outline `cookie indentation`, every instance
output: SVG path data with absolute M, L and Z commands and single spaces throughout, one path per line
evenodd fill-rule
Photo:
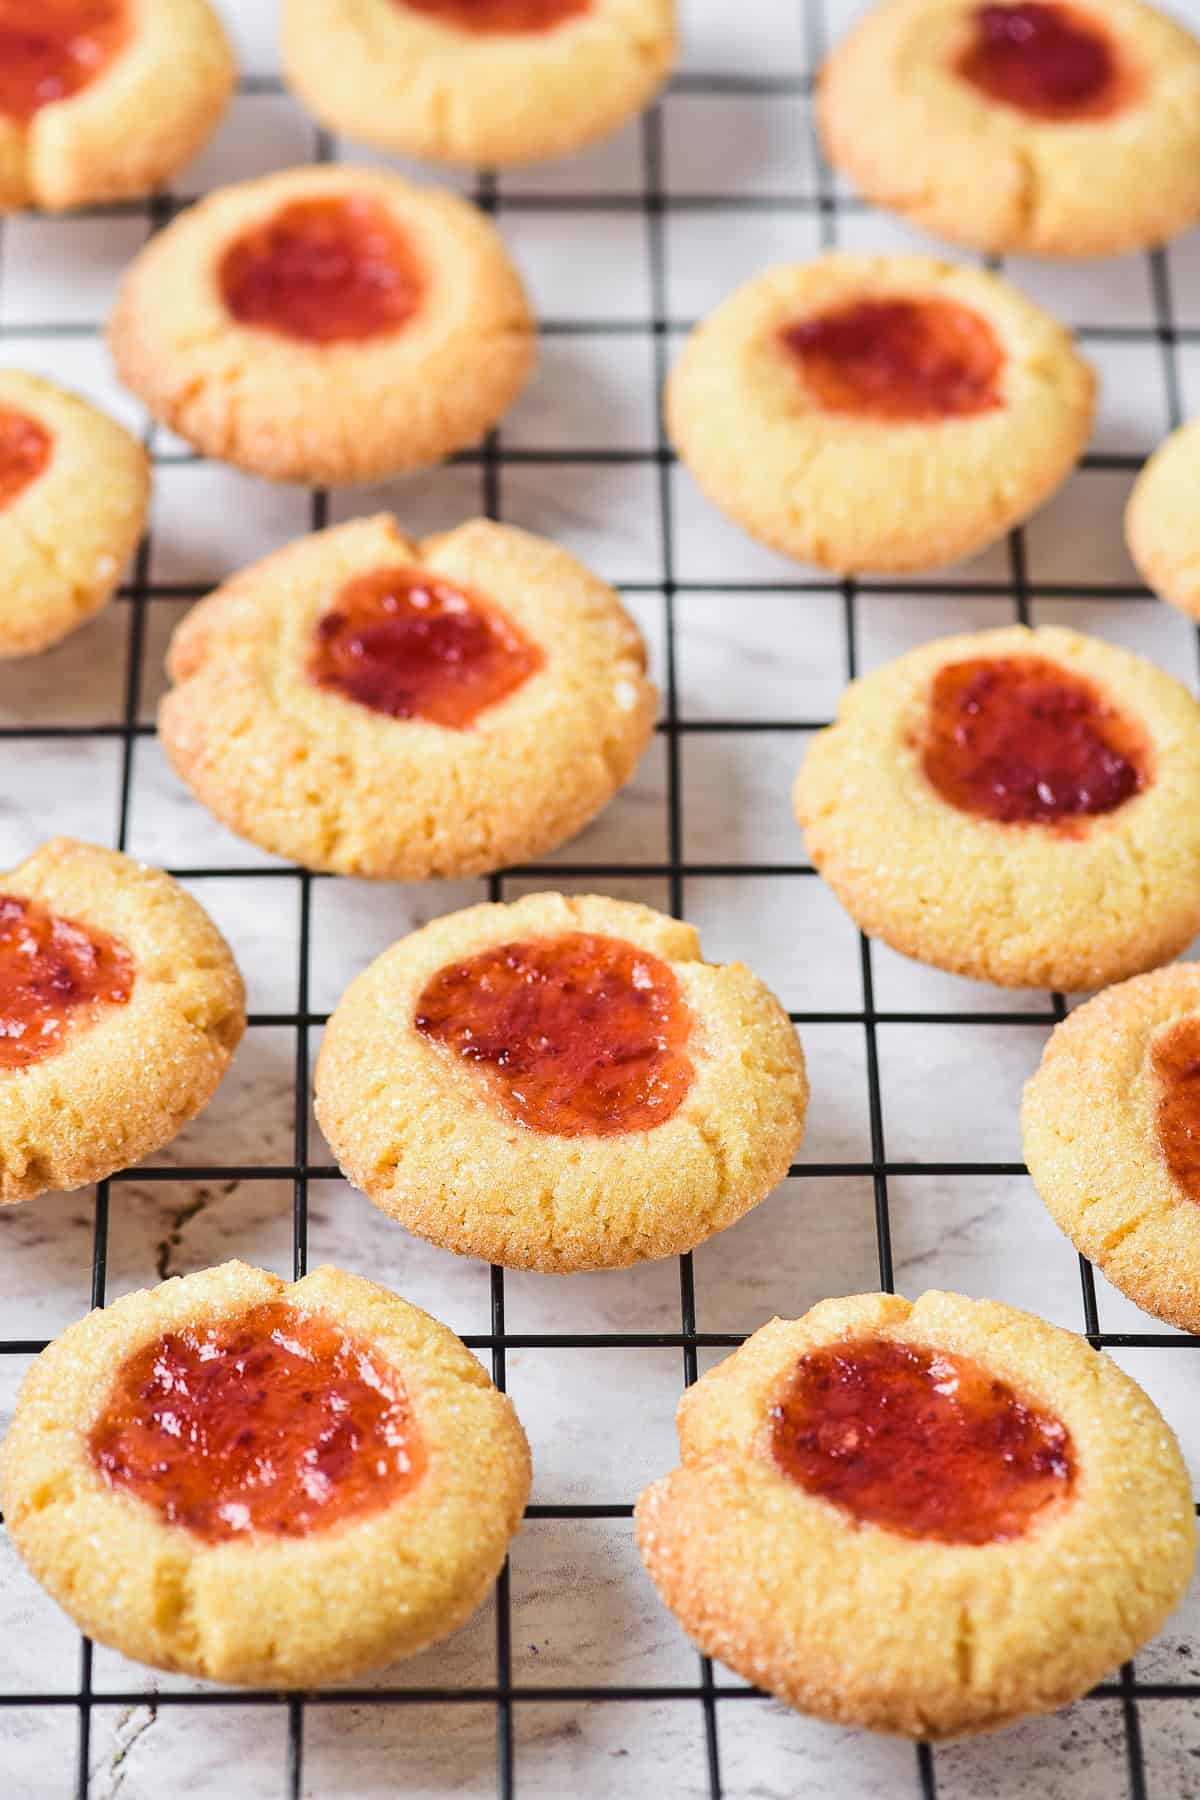
M 31 119 L 43 106 L 72 97 L 96 79 L 124 46 L 129 32 L 126 0 L 0 0 L 0 113 L 23 123 Z
M 51 457 L 52 436 L 39 421 L 15 409 L 0 407 L 0 511 L 12 502 L 46 467 Z
M 351 194 L 294 199 L 234 240 L 221 257 L 218 282 L 227 310 L 242 324 L 314 344 L 362 341 L 399 331 L 419 309 L 424 282 L 409 239 L 378 200 L 366 194 Z
M 1006 356 L 995 331 L 981 314 L 959 303 L 941 298 L 866 298 L 784 326 L 779 335 L 783 346 L 794 356 L 821 406 L 831 411 L 899 422 L 925 422 L 975 415 L 1001 406 L 999 379 Z
M 1108 116 L 1130 99 L 1131 77 L 1120 61 L 1108 32 L 1084 14 L 1046 0 L 1024 0 L 1014 5 L 983 4 L 975 8 L 973 39 L 956 63 L 958 73 L 987 97 L 1041 119 L 1067 121 Z
M 89 1438 L 90 1458 L 109 1483 L 150 1505 L 163 1519 L 213 1543 L 251 1533 L 296 1538 L 387 1508 L 420 1480 L 427 1458 L 402 1381 L 364 1342 L 329 1319 L 273 1300 L 231 1317 L 193 1324 L 155 1338 L 125 1361 Z
M 886 1339 L 871 1338 L 823 1346 L 802 1356 L 769 1417 L 771 1451 L 780 1469 L 807 1491 L 842 1507 L 861 1523 L 878 1525 L 907 1537 L 978 1546 L 1024 1536 L 1042 1513 L 1071 1494 L 1075 1471 L 1074 1450 L 1065 1424 L 1023 1402 L 1011 1387 L 973 1359 Z
M 1040 656 L 984 657 L 944 665 L 931 686 L 922 755 L 924 774 L 943 798 L 960 810 L 1002 822 L 1067 823 L 1114 811 L 1147 786 L 1150 774 L 1145 739 L 1137 724 L 1120 713 L 1088 680 Z
M 0 1069 L 21 1069 L 60 1051 L 77 1013 L 86 1008 L 95 1013 L 102 1005 L 123 1005 L 130 999 L 135 981 L 135 963 L 129 951 L 114 937 L 53 913 L 36 902 L 18 896 L 0 895 Z
M 402 9 L 418 12 L 463 30 L 478 34 L 507 33 L 529 34 L 552 30 L 569 19 L 580 17 L 591 9 L 592 0 L 394 0 Z
M 1159 1085 L 1156 1113 L 1156 1127 L 1160 1148 L 1173 1178 L 1193 1200 L 1200 1201 L 1200 1016 L 1190 1015 L 1177 1020 L 1157 1035 L 1151 1047 L 1151 1064 Z
M 423 988 L 415 1012 L 415 1027 L 485 1073 L 493 1092 L 510 1114 L 532 1130 L 563 1136 L 609 1136 L 652 1129 L 673 1117 L 689 1089 L 694 1071 L 687 1049 L 693 1019 L 672 970 L 658 957 L 626 941 L 594 933 L 580 932 L 497 945 L 439 971 Z
M 481 712 L 509 696 L 545 663 L 543 652 L 502 611 L 456 585 L 417 567 L 371 571 L 344 584 L 331 609 L 318 620 L 308 663 L 309 678 L 317 685 L 394 719 L 423 719 L 454 729 L 467 729 Z

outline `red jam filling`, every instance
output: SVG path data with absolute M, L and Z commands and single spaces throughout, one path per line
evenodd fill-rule
M 845 1509 L 860 1523 L 877 1525 L 909 1537 L 956 1544 L 980 1545 L 1021 1537 L 1045 1510 L 1070 1493 L 1076 1465 L 1069 1433 L 1061 1422 L 1028 1406 L 1008 1385 L 972 1359 L 885 1339 L 864 1339 L 823 1347 L 802 1356 L 769 1419 L 771 1450 L 780 1469 L 804 1489 Z
M 1022 0 L 1016 5 L 984 4 L 975 8 L 973 38 L 957 61 L 957 73 L 991 99 L 1045 120 L 1067 121 L 1108 116 L 1131 98 L 1134 85 L 1129 71 L 1123 68 L 1107 31 L 1080 11 L 1044 0 Z
M 70 98 L 100 75 L 125 44 L 129 33 L 126 0 L 0 0 L 0 113 L 25 123 L 47 104 Z
M 421 718 L 456 730 L 469 727 L 480 712 L 506 698 L 545 663 L 543 654 L 503 612 L 422 569 L 402 568 L 372 572 L 344 584 L 331 609 L 318 620 L 307 669 L 315 684 L 396 719 Z
M 416 1483 L 425 1468 L 425 1452 L 402 1382 L 368 1345 L 323 1315 L 307 1313 L 282 1302 L 265 1302 L 240 1315 L 167 1333 L 127 1358 L 88 1440 L 92 1460 L 110 1484 L 146 1502 L 164 1518 L 213 1543 L 249 1533 L 295 1538 L 387 1507 Z
M 822 407 L 831 411 L 897 422 L 932 422 L 982 413 L 1000 406 L 999 377 L 1006 356 L 991 325 L 980 315 L 959 303 L 939 298 L 888 297 L 859 300 L 783 327 L 779 339 L 796 360 Z
M 1160 1148 L 1173 1178 L 1193 1200 L 1200 1201 L 1200 1017 L 1192 1016 L 1179 1019 L 1159 1033 L 1152 1044 L 1151 1064 L 1158 1083 L 1156 1126 Z
M 590 10 L 592 0 L 397 0 L 400 5 L 463 30 L 477 34 L 508 33 L 529 34 L 551 30 L 570 19 L 581 16 Z
M 219 284 L 227 310 L 242 324 L 319 345 L 364 340 L 394 332 L 404 326 L 419 308 L 424 284 L 413 248 L 381 203 L 367 194 L 304 198 L 287 203 L 263 223 L 252 227 L 229 246 L 219 264 Z
M 94 1014 L 102 1004 L 121 1005 L 131 998 L 135 976 L 134 960 L 127 949 L 113 937 L 47 911 L 36 902 L 10 895 L 0 895 L 0 1069 L 18 1069 L 43 1060 L 61 1049 L 77 1015 L 86 1008 Z
M 0 407 L 0 511 L 12 502 L 46 467 L 51 456 L 52 440 L 50 434 L 38 421 L 20 412 Z
M 658 957 L 621 939 L 580 932 L 498 945 L 439 971 L 423 988 L 415 1012 L 415 1028 L 486 1072 L 497 1098 L 516 1119 L 533 1130 L 565 1136 L 609 1136 L 653 1129 L 675 1114 L 691 1084 L 693 1069 L 686 1048 L 693 1020 L 672 970 Z
M 943 666 L 932 683 L 922 758 L 925 775 L 943 798 L 960 810 L 1004 822 L 1072 824 L 1088 816 L 1112 812 L 1147 786 L 1148 756 L 1142 733 L 1083 678 L 1039 656 L 972 659 Z

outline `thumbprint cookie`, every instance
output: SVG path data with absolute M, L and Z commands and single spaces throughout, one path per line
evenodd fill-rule
M 1192 617 L 1200 620 L 1200 524 L 1197 520 L 1195 498 L 1200 478 L 1200 418 L 1178 428 L 1162 443 L 1144 467 L 1135 484 L 1126 510 L 1125 529 L 1130 556 L 1150 587 L 1164 599 Z
M 964 558 L 989 544 L 1042 503 L 1073 469 L 1090 432 L 1096 378 L 1062 326 L 997 275 L 924 257 L 833 253 L 803 264 L 774 267 L 739 288 L 693 331 L 668 382 L 665 417 L 676 448 L 707 497 L 753 536 L 784 554 L 841 572 L 928 570 Z
M 105 1177 L 165 1145 L 211 1098 L 228 1066 L 245 1026 L 243 985 L 229 948 L 202 907 L 168 875 L 114 852 L 61 836 L 50 841 L 11 873 L 0 876 L 0 1204 L 28 1199 L 48 1189 L 75 1189 Z
M 143 533 L 150 491 L 149 461 L 140 443 L 114 421 L 75 395 L 41 378 L 16 370 L 0 370 L 0 567 L 5 572 L 0 602 L 0 658 L 19 657 L 45 649 L 74 630 L 112 598 L 124 565 Z
M 201 149 L 226 108 L 237 74 L 224 29 L 208 0 L 0 0 L 0 211 L 32 206 L 53 210 L 143 195 L 167 181 Z
M 167 666 L 176 685 L 160 707 L 161 740 L 178 773 L 220 820 L 261 847 L 315 869 L 396 880 L 478 873 L 544 853 L 581 829 L 631 774 L 652 732 L 657 693 L 646 678 L 644 643 L 614 592 L 556 545 L 513 528 L 478 519 L 418 545 L 384 514 L 310 535 L 239 574 L 188 614 L 172 639 Z
M 385 150 L 453 164 L 510 166 L 564 155 L 614 131 L 645 108 L 668 75 L 675 53 L 674 0 L 286 0 L 283 10 L 283 57 L 288 81 L 326 127 Z
M 834 725 L 814 737 L 794 788 L 796 809 L 813 861 L 861 928 L 904 954 L 947 970 L 1007 986 L 1078 990 L 1106 985 L 1170 960 L 1200 931 L 1200 706 L 1180 683 L 1129 651 L 1064 629 L 1014 627 L 932 641 L 850 685 Z
M 1200 43 L 1185 26 L 1138 0 L 885 0 L 868 11 L 830 57 L 819 82 L 818 115 L 829 159 L 860 186 L 867 198 L 948 239 L 992 252 L 1023 252 L 1064 257 L 1112 255 L 1164 242 L 1200 217 Z
M 13 1544 L 45 1588 L 87 1635 L 143 1663 L 219 1681 L 268 1687 L 310 1686 L 344 1679 L 420 1649 L 450 1633 L 477 1608 L 493 1584 L 523 1513 L 531 1476 L 527 1443 L 511 1404 L 450 1329 L 374 1282 L 324 1266 L 292 1284 L 243 1263 L 231 1262 L 124 1296 L 71 1326 L 35 1360 L 23 1384 L 0 1460 L 0 1495 Z
M 677 1411 L 682 1466 L 644 1491 L 636 1508 L 639 1549 L 661 1597 L 702 1650 L 802 1711 L 836 1722 L 933 1740 L 986 1730 L 1074 1701 L 1151 1637 L 1183 1596 L 1193 1566 L 1196 1536 L 1188 1474 L 1174 1436 L 1147 1396 L 1118 1366 L 1073 1334 L 999 1303 L 930 1291 L 914 1303 L 887 1293 L 826 1300 L 797 1321 L 773 1320 L 686 1392 Z
M 490 430 L 515 397 L 532 367 L 534 325 L 519 277 L 494 226 L 466 199 L 368 168 L 314 166 L 218 189 L 149 241 L 124 276 L 109 327 L 110 345 L 121 377 L 156 416 L 204 453 L 270 479 L 333 485 L 373 479 L 433 464 Z
M 801 1138 L 808 1092 L 803 1057 L 794 1027 L 767 988 L 742 965 L 702 962 L 695 929 L 631 902 L 543 893 L 446 915 L 392 946 L 350 985 L 326 1028 L 316 1071 L 316 1107 L 320 1125 L 347 1177 L 407 1229 L 444 1247 L 512 1267 L 561 1272 L 623 1266 L 688 1250 L 750 1211 L 785 1176 Z
M 1139 1307 L 1190 1332 L 1200 1331 L 1200 964 L 1175 964 L 1116 985 L 1077 1009 L 1051 1033 L 1038 1070 L 1025 1088 L 1022 1123 L 1026 1162 L 1043 1202 L 1075 1246 Z

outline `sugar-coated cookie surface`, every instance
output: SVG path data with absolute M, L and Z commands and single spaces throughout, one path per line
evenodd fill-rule
M 813 861 L 862 929 L 907 955 L 951 971 L 1006 985 L 1083 991 L 1168 962 L 1200 929 L 1200 707 L 1180 682 L 1123 648 L 1056 627 L 1016 627 L 934 640 L 850 684 L 835 723 L 814 738 L 795 784 L 795 806 Z
M 188 614 L 172 639 L 168 667 L 176 686 L 161 703 L 160 728 L 166 753 L 181 776 L 224 823 L 261 846 L 313 868 L 391 879 L 466 875 L 533 858 L 579 831 L 632 773 L 653 729 L 657 695 L 646 677 L 643 639 L 614 592 L 557 545 L 511 527 L 479 519 L 417 545 L 385 514 L 310 535 L 242 572 Z
M 1200 965 L 1174 964 L 1114 986 L 1076 1009 L 1051 1033 L 1038 1070 L 1026 1086 L 1021 1113 L 1025 1159 L 1043 1202 L 1080 1252 L 1096 1264 L 1111 1282 L 1144 1310 L 1187 1331 L 1200 1331 L 1200 989 Z
M 239 1261 L 123 1296 L 69 1328 L 37 1358 L 24 1381 L 0 1460 L 0 1495 L 11 1540 L 41 1583 L 88 1635 L 142 1662 L 215 1680 L 262 1686 L 310 1686 L 351 1677 L 445 1637 L 472 1613 L 492 1586 L 522 1515 L 530 1481 L 528 1446 L 512 1406 L 456 1336 L 431 1316 L 370 1281 L 326 1266 L 291 1284 Z M 180 1413 L 196 1428 L 183 1456 L 173 1432 Z
M 380 148 L 451 164 L 510 166 L 565 155 L 617 129 L 646 106 L 670 71 L 675 52 L 675 0 L 469 0 L 287 0 L 283 10 L 283 55 L 287 80 L 327 127 Z
M 51 839 L 0 883 L 0 1204 L 27 1199 L 49 1189 L 73 1189 L 98 1180 L 163 1146 L 203 1108 L 222 1079 L 245 1026 L 243 983 L 227 945 L 203 908 L 168 875 L 110 850 L 63 837 Z
M 1195 495 L 1200 477 L 1200 420 L 1192 420 L 1173 431 L 1148 460 L 1136 481 L 1126 509 L 1125 532 L 1130 555 L 1149 586 L 1164 599 L 1193 618 L 1200 619 L 1200 526 L 1197 522 Z
M 32 206 L 54 210 L 145 195 L 168 180 L 202 148 L 224 111 L 234 88 L 236 67 L 225 31 L 207 0 L 0 0 L 0 211 Z
M 824 1301 L 798 1321 L 773 1320 L 686 1392 L 677 1411 L 682 1466 L 644 1491 L 636 1510 L 639 1547 L 658 1592 L 702 1650 L 796 1707 L 835 1722 L 932 1739 L 986 1730 L 1076 1699 L 1153 1635 L 1184 1594 L 1194 1561 L 1196 1535 L 1188 1474 L 1175 1439 L 1149 1399 L 1119 1367 L 1075 1335 L 999 1303 L 929 1291 L 914 1303 L 885 1293 Z
M 316 1072 L 316 1107 L 322 1129 L 350 1180 L 409 1230 L 449 1249 L 515 1267 L 554 1271 L 617 1267 L 685 1251 L 739 1219 L 783 1180 L 802 1135 L 808 1088 L 797 1032 L 775 998 L 743 964 L 705 964 L 694 928 L 627 901 L 546 893 L 443 916 L 392 946 L 350 985 L 325 1030 Z
M 1030 252 L 1051 256 L 1108 256 L 1163 242 L 1200 217 L 1200 43 L 1183 25 L 1141 0 L 1088 0 L 1078 7 L 1055 0 L 1018 0 L 1014 5 L 975 0 L 880 0 L 835 48 L 820 77 L 818 113 L 829 158 L 875 202 L 946 238 L 993 252 Z
M 833 253 L 806 263 L 774 267 L 741 286 L 692 332 L 668 382 L 665 414 L 672 439 L 706 496 L 752 535 L 784 554 L 840 571 L 900 571 L 930 569 L 968 556 L 997 538 L 1046 499 L 1075 466 L 1091 427 L 1096 377 L 1061 325 L 1001 278 L 982 270 L 919 256 Z
M 154 414 L 202 452 L 272 479 L 330 484 L 367 480 L 432 464 L 481 437 L 511 404 L 533 365 L 534 324 L 521 283 L 494 225 L 471 203 L 443 190 L 417 186 L 381 170 L 343 165 L 297 169 L 218 189 L 155 236 L 127 269 L 110 322 L 109 342 L 121 377 Z

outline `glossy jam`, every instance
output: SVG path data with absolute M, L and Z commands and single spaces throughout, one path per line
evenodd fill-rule
M 973 37 L 957 62 L 958 73 L 987 97 L 1043 120 L 1068 121 L 1109 116 L 1131 98 L 1135 84 L 1130 70 L 1123 65 L 1106 30 L 1082 12 L 1043 0 L 1023 0 L 1015 5 L 984 4 L 975 9 Z
M 417 567 L 375 571 L 348 582 L 317 624 L 308 664 L 310 680 L 364 706 L 397 719 L 421 718 L 456 730 L 469 727 L 480 712 L 504 699 L 544 664 L 543 654 L 502 611 Z
M 0 407 L 0 510 L 7 506 L 46 468 L 51 455 L 52 441 L 50 433 L 36 420 L 17 411 Z
M 609 1136 L 652 1129 L 674 1115 L 690 1086 L 693 1070 L 686 1050 L 693 1020 L 672 971 L 660 958 L 620 939 L 580 932 L 499 945 L 439 971 L 422 990 L 415 1013 L 415 1027 L 485 1073 L 498 1099 L 515 1118 L 533 1130 L 567 1136 Z
M 118 1374 L 104 1411 L 89 1434 L 92 1461 L 112 1486 L 130 1492 L 168 1520 L 213 1543 L 249 1533 L 296 1538 L 387 1507 L 415 1484 L 425 1468 L 425 1452 L 402 1383 L 369 1346 L 323 1315 L 307 1313 L 281 1302 L 266 1302 L 233 1318 L 164 1334 L 127 1359 Z
M 1146 786 L 1149 776 L 1148 755 L 1142 731 L 1113 707 L 1091 683 L 1042 657 L 971 659 L 942 667 L 932 683 L 922 756 L 924 773 L 943 798 L 962 811 L 1005 822 L 1078 825 L 1085 817 L 1112 812 Z
M 405 10 L 412 10 L 463 30 L 479 34 L 504 33 L 532 34 L 551 30 L 567 21 L 581 16 L 590 10 L 592 0 L 396 0 Z
M 1200 1016 L 1183 1017 L 1159 1032 L 1152 1043 L 1151 1064 L 1158 1083 L 1156 1126 L 1160 1148 L 1173 1178 L 1193 1200 L 1200 1201 Z
M 82 1011 L 94 1016 L 104 1005 L 123 1005 L 130 999 L 135 981 L 135 964 L 129 951 L 113 937 L 54 914 L 32 900 L 0 894 L 0 1069 L 20 1069 L 42 1060 L 60 1050 Z
M 823 407 L 834 412 L 898 422 L 927 422 L 971 416 L 1001 405 L 999 380 L 1005 357 L 996 333 L 983 317 L 958 303 L 939 298 L 886 297 L 860 300 L 786 326 L 780 333 L 782 344 L 797 359 L 807 383 Z
M 368 194 L 297 199 L 281 207 L 271 218 L 247 231 L 226 249 L 219 266 L 219 284 L 227 310 L 242 324 L 314 344 L 362 341 L 397 331 L 410 320 L 420 305 L 424 282 L 410 243 L 382 205 Z
M 770 1444 L 777 1466 L 807 1491 L 840 1506 L 861 1523 L 877 1525 L 909 1537 L 976 1546 L 1021 1537 L 1044 1511 L 1070 1494 L 1075 1468 L 1072 1444 L 1064 1424 L 1024 1403 L 1009 1385 L 969 1358 L 883 1339 L 845 1341 L 802 1356 L 779 1402 L 769 1411 Z
M 0 0 L 0 114 L 25 123 L 47 104 L 72 97 L 93 81 L 122 49 L 129 34 L 126 0 Z

